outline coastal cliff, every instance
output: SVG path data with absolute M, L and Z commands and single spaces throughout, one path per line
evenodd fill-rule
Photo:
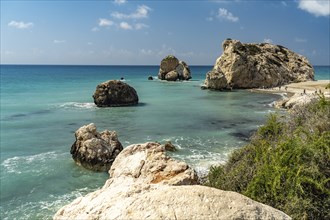
M 307 59 L 307 58 L 291 51 L 283 46 L 266 43 L 256 44 L 250 43 L 244 44 L 237 40 L 226 39 L 222 45 L 223 49 L 223 53 L 217 60 L 212 70 L 207 73 L 204 88 L 217 90 L 256 88 L 266 88 L 279 86 L 287 84 L 291 82 L 300 82 L 314 80 L 314 69 Z
M 220 190 L 204 186 L 198 185 L 197 176 L 194 170 L 185 163 L 172 159 L 165 154 L 165 146 L 158 143 L 150 143 L 131 145 L 124 149 L 116 158 L 109 172 L 110 177 L 102 188 L 83 197 L 79 197 L 71 203 L 58 210 L 54 217 L 55 220 L 62 219 L 239 219 L 292 219 L 284 213 L 269 206 L 254 201 L 240 194 L 233 192 Z

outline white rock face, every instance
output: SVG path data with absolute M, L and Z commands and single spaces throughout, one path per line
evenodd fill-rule
M 243 44 L 237 40 L 229 40 L 231 39 L 223 41 L 223 54 L 217 59 L 213 69 L 206 75 L 205 88 L 220 90 L 224 89 L 241 88 L 253 88 L 274 87 L 286 84 L 292 82 L 300 82 L 314 79 L 314 72 L 313 68 L 307 59 L 301 55 L 297 54 L 282 46 L 265 43 L 257 44 Z
M 275 103 L 275 106 L 279 108 L 283 108 L 293 110 L 304 105 L 306 105 L 312 101 L 319 98 L 318 97 L 318 96 L 314 94 L 300 94 L 296 93 L 296 94 L 289 98 L 286 98 Z
M 142 144 L 132 145 L 123 150 L 116 158 L 109 172 L 110 178 L 102 188 L 83 197 L 78 198 L 71 203 L 58 210 L 54 217 L 55 220 L 62 219 L 292 219 L 282 212 L 263 204 L 254 201 L 240 194 L 197 185 L 197 177 L 194 171 L 186 163 L 177 161 L 165 155 L 165 147 L 157 143 L 146 143 Z

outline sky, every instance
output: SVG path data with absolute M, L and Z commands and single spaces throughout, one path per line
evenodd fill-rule
M 1 64 L 57 64 L 90 65 L 159 65 L 162 58 L 170 54 L 174 55 L 189 65 L 213 65 L 222 52 L 222 42 L 228 38 L 239 40 L 244 43 L 259 43 L 266 42 L 284 46 L 308 58 L 313 65 L 330 65 L 330 39 L 330 0 L 273 0 L 230 0 L 184 0 L 178 1 L 172 0 L 151 0 L 147 1 L 131 0 L 26 0 L 22 1 L 8 0 L 1 0 Z

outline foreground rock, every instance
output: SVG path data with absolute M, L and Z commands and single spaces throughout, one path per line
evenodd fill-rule
M 114 160 L 123 148 L 121 144 L 118 139 L 116 132 L 106 130 L 98 134 L 95 124 L 91 124 L 80 127 L 75 133 L 76 140 L 72 146 L 70 152 L 72 155 L 72 157 L 77 164 L 91 170 L 98 171 L 108 171 Z
M 307 59 L 301 55 L 297 54 L 282 46 L 265 43 L 257 44 L 242 44 L 241 41 L 228 39 L 223 42 L 223 54 L 217 59 L 213 69 L 207 73 L 204 88 L 220 90 L 238 88 L 266 88 L 280 86 L 292 82 L 301 82 L 315 79 L 314 78 L 314 72 L 313 68 Z
M 110 80 L 99 84 L 96 88 L 96 90 L 93 96 L 94 100 L 94 103 L 99 107 L 108 107 L 127 106 L 134 105 L 138 104 L 139 99 L 136 91 L 134 88 L 123 82 L 118 80 Z
M 158 78 L 162 80 L 172 81 L 181 80 L 187 80 L 191 79 L 191 74 L 189 66 L 184 62 L 179 60 L 174 56 L 169 55 L 161 61 L 160 68 L 158 75 Z
M 158 143 L 146 143 L 128 146 L 120 153 L 113 164 L 109 172 L 110 178 L 102 188 L 83 197 L 79 197 L 70 204 L 63 207 L 55 214 L 54 219 L 290 219 L 290 217 L 280 211 L 252 200 L 235 192 L 228 192 L 212 188 L 197 185 L 197 178 L 195 172 L 185 163 L 174 160 L 165 155 L 165 146 Z
M 297 93 L 293 95 L 294 96 L 284 98 L 278 101 L 277 100 L 274 107 L 287 109 L 289 110 L 293 110 L 302 106 L 306 105 L 314 100 L 318 99 L 320 97 L 316 94 L 299 94 Z

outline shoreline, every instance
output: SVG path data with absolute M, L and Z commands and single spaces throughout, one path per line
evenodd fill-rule
M 329 84 L 330 84 L 330 80 L 318 80 L 314 81 L 309 81 L 296 83 L 292 83 L 278 87 L 275 87 L 267 89 L 255 88 L 257 89 L 250 89 L 250 91 L 255 92 L 269 93 L 276 94 L 282 94 L 287 93 L 288 97 L 290 97 L 298 93 L 299 94 L 304 94 L 304 90 L 305 90 L 305 94 L 311 94 L 320 93 L 320 90 L 323 94 L 328 95 L 330 95 L 330 88 L 326 89 L 325 87 Z

